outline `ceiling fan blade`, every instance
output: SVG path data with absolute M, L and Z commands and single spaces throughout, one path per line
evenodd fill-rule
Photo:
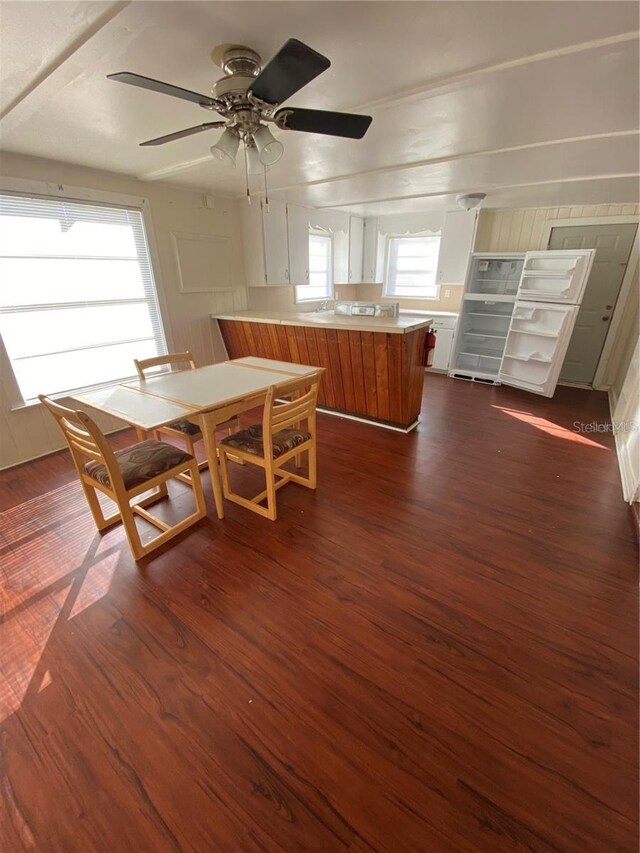
M 140 147 L 160 145 L 214 128 L 218 128 L 226 126 L 226 122 L 221 121 L 217 122 L 211 122 L 205 123 L 189 128 L 169 134 L 140 143 Z
M 356 139 L 361 139 L 367 131 L 372 121 L 370 116 L 338 112 L 297 108 L 285 109 L 275 112 L 276 124 L 284 129 L 331 135 Z
M 325 57 L 303 43 L 296 39 L 289 39 L 276 55 L 269 62 L 250 87 L 249 91 L 257 98 L 270 104 L 281 104 L 320 74 L 330 67 L 330 61 Z
M 130 72 L 121 72 L 113 74 L 107 75 L 107 79 L 129 84 L 138 87 L 168 95 L 192 102 L 203 106 L 216 108 L 218 102 L 210 96 L 204 95 L 150 78 Z

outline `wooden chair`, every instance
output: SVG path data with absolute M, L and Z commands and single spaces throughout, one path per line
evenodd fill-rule
M 114 452 L 103 434 L 91 418 L 83 412 L 71 410 L 41 395 L 39 399 L 52 414 L 66 438 L 87 501 L 98 530 L 102 531 L 118 521 L 122 521 L 134 559 L 139 560 L 201 519 L 206 515 L 206 508 L 196 460 L 193 456 L 170 444 L 150 439 Z M 168 496 L 166 481 L 188 471 L 196 505 L 195 512 L 174 525 L 169 525 L 143 508 Z M 162 532 L 147 544 L 143 546 L 135 521 L 136 513 Z M 109 516 L 104 515 L 96 491 L 101 491 L 117 505 L 117 511 Z M 132 506 L 132 499 L 152 489 L 153 493 Z
M 276 491 L 291 480 L 313 490 L 317 483 L 316 442 L 316 407 L 320 372 L 292 381 L 285 386 L 271 387 L 265 401 L 262 424 L 255 424 L 223 439 L 220 445 L 220 457 L 223 492 L 227 499 L 270 519 L 277 520 Z M 250 500 L 232 491 L 230 485 L 228 459 L 235 455 L 245 462 L 262 467 L 265 471 L 266 489 Z M 283 469 L 284 465 L 294 458 L 296 468 L 300 467 L 301 454 L 308 452 L 308 477 Z M 266 497 L 267 507 L 259 505 Z M 306 420 L 306 429 L 302 429 L 302 425 Z
M 183 369 L 196 369 L 196 364 L 190 351 L 176 353 L 170 353 L 142 360 L 134 359 L 134 363 L 140 380 L 147 378 L 144 371 L 161 366 L 183 365 Z M 177 438 L 184 442 L 189 453 L 195 457 L 195 443 L 203 438 L 200 426 L 184 418 L 167 426 L 161 427 L 154 431 L 154 437 L 158 438 L 160 433 Z M 238 418 L 234 417 L 223 423 L 218 425 L 217 430 L 226 429 L 229 434 L 239 426 Z M 200 471 L 208 466 L 208 461 L 197 463 Z

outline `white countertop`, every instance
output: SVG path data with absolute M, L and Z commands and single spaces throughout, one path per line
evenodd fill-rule
M 250 322 L 310 327 L 321 326 L 325 328 L 346 330 L 404 334 L 431 325 L 432 317 L 428 316 L 405 315 L 397 318 L 377 317 L 358 317 L 335 315 L 333 311 L 317 312 L 303 312 L 251 311 L 247 310 L 229 313 L 211 315 L 212 319 L 233 320 Z
M 400 308 L 400 316 L 411 316 L 435 318 L 450 317 L 456 318 L 460 316 L 458 311 L 425 310 L 415 309 L 404 309 Z

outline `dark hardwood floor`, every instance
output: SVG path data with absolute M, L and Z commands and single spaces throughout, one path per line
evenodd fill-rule
M 0 598 L 0 851 L 324 851 L 425 851 L 566 851 L 606 853 L 637 851 L 637 656 L 638 554 L 632 516 L 623 502 L 611 436 L 576 434 L 573 423 L 607 420 L 606 396 L 561 387 L 553 399 L 428 376 L 419 431 L 406 436 L 321 414 L 318 492 L 289 485 L 278 493 L 279 519 L 275 524 L 228 503 L 224 522 L 211 517 L 139 567 L 133 563 L 119 527 L 97 536 L 65 452 L 0 474 L 2 504 Z M 179 509 L 190 498 L 186 486 L 172 488 Z M 235 470 L 248 483 L 253 471 Z

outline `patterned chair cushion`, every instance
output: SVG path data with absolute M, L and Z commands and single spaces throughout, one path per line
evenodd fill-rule
M 130 446 L 114 453 L 123 476 L 125 488 L 132 489 L 182 463 L 193 459 L 191 455 L 167 443 L 154 440 L 148 440 Z M 106 487 L 111 488 L 111 484 L 108 472 L 104 464 L 96 460 L 92 460 L 84 465 L 84 471 L 91 477 Z
M 170 428 L 193 436 L 200 433 L 200 427 L 197 425 L 187 420 L 181 420 L 169 424 Z M 216 426 L 216 430 L 231 428 L 237 424 L 237 419 L 234 417 L 223 423 L 221 423 Z
M 263 431 L 261 424 L 255 424 L 223 439 L 221 443 L 258 456 L 264 456 Z M 272 436 L 273 456 L 276 458 L 306 442 L 311 438 L 310 433 L 290 428 L 281 430 Z
M 191 435 L 195 435 L 200 433 L 200 427 L 197 425 L 187 420 L 181 420 L 169 424 L 169 428 Z

